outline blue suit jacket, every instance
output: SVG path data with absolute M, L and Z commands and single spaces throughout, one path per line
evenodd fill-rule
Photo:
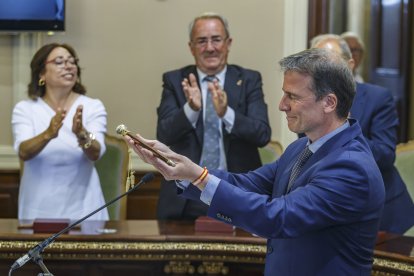
M 390 91 L 382 87 L 365 83 L 357 83 L 357 92 L 351 110 L 351 117 L 358 120 L 365 138 L 367 139 L 372 152 L 381 172 L 385 186 L 386 194 L 386 198 L 383 215 L 381 222 L 380 229 L 385 231 L 402 234 L 414 224 L 414 205 L 403 181 L 394 165 L 397 140 L 398 117 L 392 96 Z
M 362 134 L 358 123 L 351 119 L 351 127 L 339 133 L 325 143 L 307 162 L 293 184 L 291 192 L 285 193 L 292 167 L 298 155 L 306 145 L 307 138 L 302 138 L 291 144 L 277 161 L 245 174 L 235 174 L 219 171 L 213 171 L 221 180 L 209 208 L 208 215 L 222 221 L 232 224 L 263 237 L 268 238 L 268 250 L 266 258 L 265 275 L 370 275 L 374 247 L 385 196 L 382 178 L 368 145 Z M 201 193 L 191 184 L 182 195 L 196 198 Z
M 269 142 L 271 135 L 271 130 L 268 119 L 267 107 L 262 89 L 262 80 L 259 72 L 247 69 L 234 65 L 228 65 L 225 78 L 224 90 L 227 94 L 228 104 L 235 112 L 235 119 L 231 134 L 227 132 L 223 125 L 222 132 L 228 172 L 245 172 L 258 168 L 261 164 L 259 153 L 257 148 L 265 145 Z M 169 146 L 176 152 L 186 156 L 196 163 L 200 163 L 203 141 L 203 119 L 200 115 L 195 129 L 185 115 L 183 107 L 186 101 L 181 82 L 184 78 L 188 78 L 190 73 L 194 74 L 198 80 L 196 66 L 192 65 L 163 74 L 163 91 L 160 105 L 158 109 L 157 139 Z M 206 215 L 207 207 L 202 203 L 197 202 L 198 206 L 191 206 L 200 210 L 188 217 L 184 214 L 188 200 L 178 197 L 175 184 L 163 181 L 161 185 L 157 215 L 159 219 L 166 219 L 195 218 L 201 215 Z

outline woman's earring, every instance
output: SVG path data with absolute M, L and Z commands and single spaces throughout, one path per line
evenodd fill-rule
M 43 79 L 39 79 L 38 84 L 40 86 L 44 86 L 45 84 L 45 80 Z

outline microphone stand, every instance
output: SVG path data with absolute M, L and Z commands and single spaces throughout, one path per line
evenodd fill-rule
M 146 173 L 142 178 L 135 186 L 131 188 L 126 192 L 118 196 L 89 214 L 78 220 L 74 222 L 62 230 L 39 243 L 34 247 L 25 255 L 14 262 L 9 271 L 9 276 L 11 276 L 12 271 L 23 266 L 27 262 L 31 259 L 40 266 L 44 273 L 39 273 L 38 276 L 54 276 L 49 271 L 43 262 L 41 254 L 45 248 L 56 240 L 59 236 L 68 231 L 91 216 L 98 212 L 117 201 L 121 198 L 129 194 L 134 191 L 143 184 L 152 180 L 154 177 L 153 173 Z
M 44 273 L 39 273 L 38 276 L 54 276 L 48 269 L 44 263 L 41 254 L 40 250 L 39 252 L 38 250 L 34 256 L 33 255 L 33 260 L 35 263 L 39 265 L 43 272 Z

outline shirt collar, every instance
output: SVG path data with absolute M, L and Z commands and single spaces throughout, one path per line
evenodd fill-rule
M 222 84 L 224 83 L 226 71 L 227 71 L 227 64 L 223 69 L 223 70 L 214 75 L 218 80 L 220 85 L 223 86 Z M 197 73 L 199 77 L 200 83 L 207 75 L 198 68 L 197 69 Z
M 344 124 L 327 134 L 318 139 L 312 143 L 311 144 L 309 138 L 307 144 L 308 145 L 310 150 L 314 153 L 325 143 L 334 136 L 339 133 L 343 131 L 351 125 L 347 119 Z

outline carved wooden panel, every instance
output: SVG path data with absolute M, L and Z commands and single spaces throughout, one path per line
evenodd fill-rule
M 346 30 L 347 18 L 347 10 L 348 0 L 308 0 L 308 31 L 307 38 L 309 43 L 312 38 L 320 34 L 331 33 L 340 34 Z
M 156 173 L 153 181 L 142 185 L 142 186 L 128 196 L 127 201 L 127 219 L 156 219 L 156 210 L 161 181 L 162 177 L 160 174 Z M 136 173 L 136 182 L 143 177 L 145 173 L 141 172 L 142 173 Z
M 412 48 L 412 30 L 413 10 L 414 6 L 413 1 L 401 0 L 390 1 L 382 0 L 371 0 L 371 47 L 370 82 L 389 88 L 393 94 L 396 104 L 400 120 L 399 141 L 406 142 L 408 138 L 408 134 L 409 80 L 412 76 L 409 71 L 409 67 L 412 62 L 410 59 Z
M 17 206 L 19 183 L 20 178 L 18 170 L 5 170 L 0 173 L 0 218 L 17 218 Z

